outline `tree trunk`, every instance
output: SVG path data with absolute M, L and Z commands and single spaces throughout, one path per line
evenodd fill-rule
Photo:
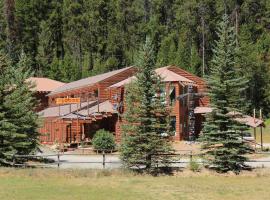
M 205 24 L 204 17 L 201 17 L 202 29 L 202 77 L 204 77 L 205 73 Z

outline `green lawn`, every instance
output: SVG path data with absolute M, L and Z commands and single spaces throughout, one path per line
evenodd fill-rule
M 238 176 L 232 175 L 228 176 L 212 174 L 207 172 L 195 174 L 188 171 L 180 173 L 174 176 L 166 176 L 154 177 L 143 175 L 137 175 L 122 172 L 94 171 L 87 170 L 69 171 L 60 171 L 49 169 L 27 169 L 23 170 L 5 169 L 0 169 L 0 199 L 15 200 L 84 200 L 126 200 L 141 199 L 145 200 L 152 199 L 163 199 L 170 200 L 174 199 L 189 200 L 215 200 L 213 199 L 221 200 L 226 199 L 235 200 L 239 200 L 269 199 L 270 193 L 270 172 L 265 171 L 255 172 L 248 174 Z

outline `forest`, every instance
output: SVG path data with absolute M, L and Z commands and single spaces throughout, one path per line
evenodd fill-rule
M 150 37 L 154 46 L 155 66 L 176 65 L 188 71 L 206 78 L 211 69 L 211 61 L 213 54 L 213 47 L 217 38 L 217 25 L 225 12 L 229 17 L 230 22 L 234 27 L 237 40 L 237 57 L 235 65 L 241 75 L 247 79 L 247 91 L 245 95 L 245 101 L 247 112 L 251 113 L 254 108 L 263 110 L 264 115 L 268 115 L 270 108 L 270 17 L 270 0 L 265 0 L 0 0 L 0 51 L 8 56 L 13 63 L 17 64 L 22 53 L 27 55 L 29 69 L 34 72 L 35 76 L 46 77 L 65 82 L 73 81 L 85 77 L 117 69 L 134 64 L 135 59 L 146 37 Z

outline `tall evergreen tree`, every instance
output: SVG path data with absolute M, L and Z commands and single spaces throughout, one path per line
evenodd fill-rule
M 10 63 L 6 56 L 0 52 L 0 164 L 6 163 L 7 165 L 7 158 L 11 159 L 11 156 L 7 156 L 6 153 L 10 153 L 12 149 L 11 148 L 10 131 L 15 129 L 12 123 L 9 122 L 6 116 L 7 110 L 7 109 L 4 105 L 5 101 L 5 97 L 9 94 L 9 91 L 7 87 L 8 78 L 8 72 L 10 65 Z
M 9 165 L 11 161 L 13 154 L 22 155 L 29 154 L 34 151 L 37 147 L 38 143 L 38 133 L 37 131 L 38 125 L 37 121 L 38 117 L 34 110 L 37 104 L 37 102 L 31 90 L 33 86 L 31 83 L 25 81 L 30 75 L 28 70 L 26 70 L 26 66 L 28 62 L 24 54 L 23 53 L 17 66 L 19 67 L 11 66 L 9 62 L 1 55 L 2 60 L 0 77 L 1 81 L 0 91 L 1 95 L 0 114 L 0 140 L 1 144 L 0 153 L 0 164 Z M 19 159 L 18 161 L 23 162 L 23 159 Z
M 123 126 L 123 138 L 121 146 L 121 156 L 123 161 L 128 167 L 141 165 L 145 165 L 145 169 L 150 171 L 154 169 L 152 164 L 157 162 L 158 158 L 165 161 L 165 157 L 159 157 L 154 155 L 169 152 L 171 147 L 167 138 L 163 137 L 162 133 L 169 133 L 168 113 L 164 105 L 164 97 L 161 93 L 164 86 L 161 82 L 161 78 L 157 76 L 154 70 L 154 64 L 153 49 L 148 38 L 138 59 L 138 69 L 139 71 L 136 76 L 137 80 L 130 84 L 130 85 L 126 90 L 126 106 L 127 106 L 123 121 L 126 123 Z
M 224 15 L 223 20 L 219 25 L 218 32 L 218 36 L 219 38 L 214 49 L 214 56 L 212 60 L 211 71 L 208 80 L 210 104 L 214 111 L 208 115 L 205 121 L 202 139 L 203 143 L 203 148 L 207 150 L 207 158 L 211 166 L 215 168 L 219 172 L 234 171 L 236 174 L 246 166 L 244 162 L 248 160 L 243 155 L 249 152 L 249 148 L 247 146 L 241 139 L 241 133 L 245 130 L 245 126 L 234 120 L 229 114 L 230 113 L 234 114 L 239 112 L 241 108 L 239 102 L 243 103 L 244 99 L 241 94 L 245 88 L 246 82 L 244 78 L 239 76 L 235 67 L 236 51 L 236 44 L 234 28 L 230 27 L 227 15 Z

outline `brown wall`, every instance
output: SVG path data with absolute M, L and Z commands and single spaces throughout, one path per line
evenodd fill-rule
M 110 98 L 110 90 L 107 88 L 112 85 L 128 78 L 134 75 L 136 71 L 135 68 L 130 68 L 126 70 L 113 76 L 106 79 L 98 83 L 92 85 L 77 89 L 64 92 L 49 96 L 49 106 L 54 106 L 55 104 L 55 99 L 57 98 L 70 96 L 68 97 L 81 97 L 81 102 L 85 102 L 87 101 L 87 97 L 89 97 L 93 96 L 95 89 L 96 91 L 97 89 L 99 93 L 99 97 L 100 101 L 104 101 Z M 94 100 L 97 98 L 92 97 L 93 98 L 89 98 L 90 100 Z

